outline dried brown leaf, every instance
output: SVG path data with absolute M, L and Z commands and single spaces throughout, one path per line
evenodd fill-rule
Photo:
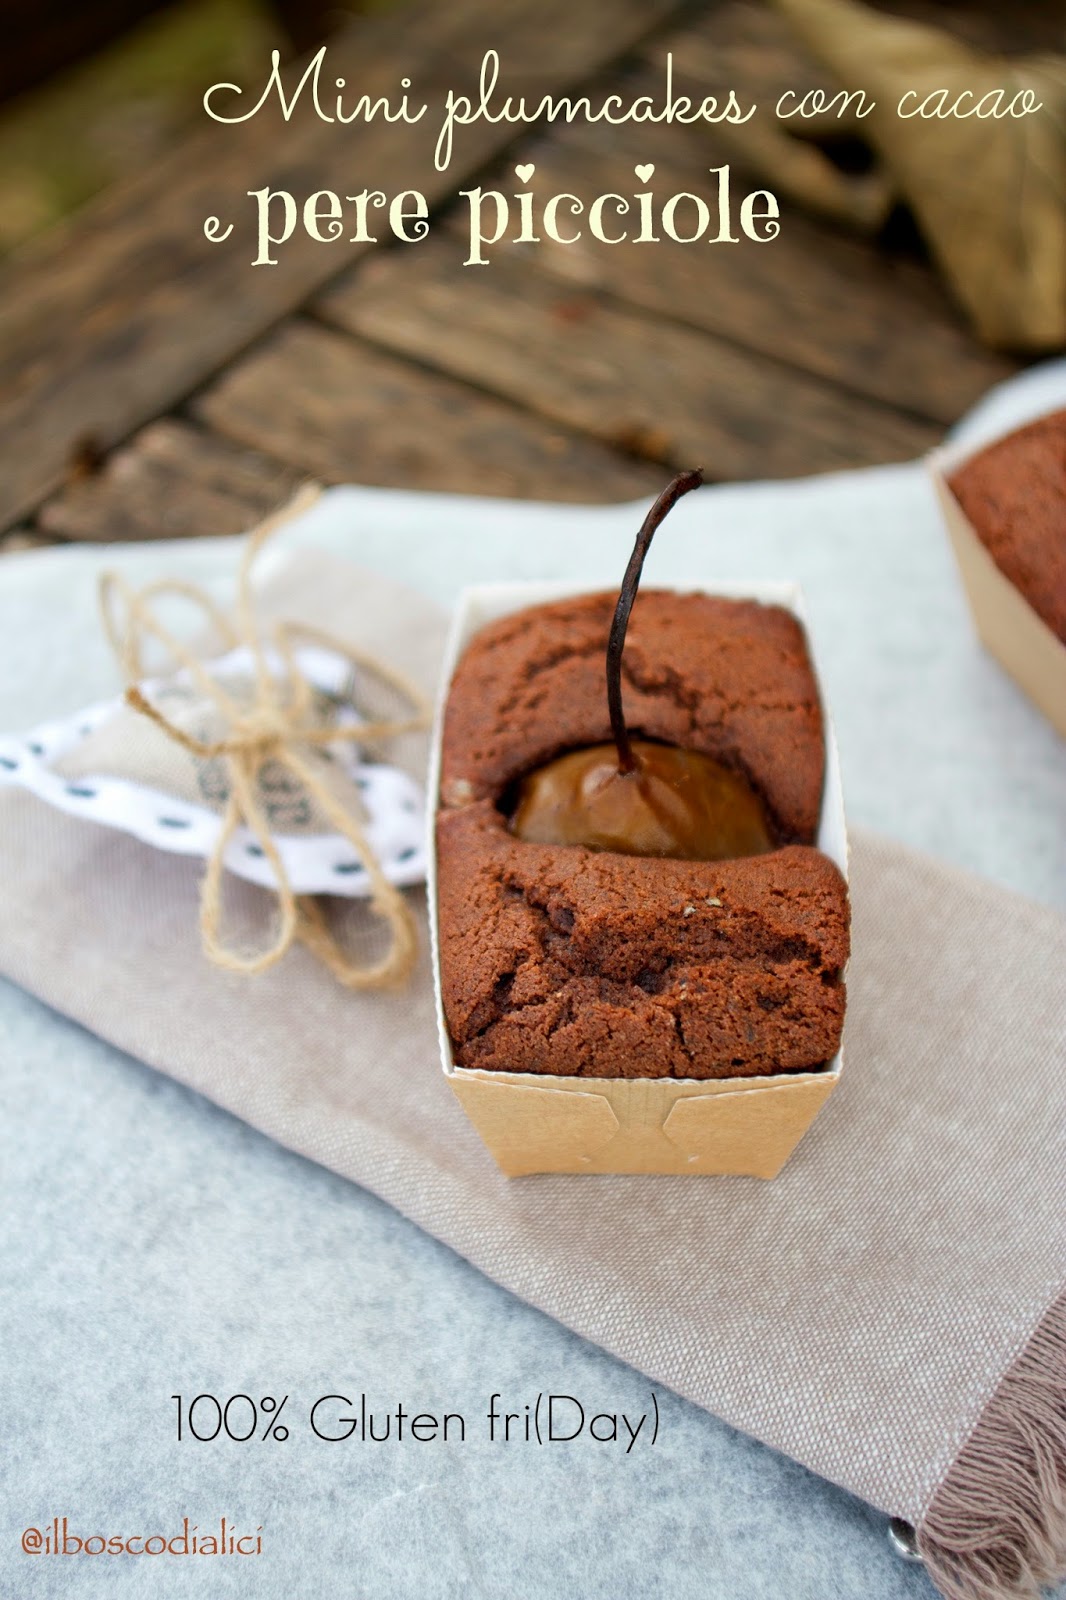
M 846 90 L 865 89 L 877 106 L 862 122 L 863 134 L 877 151 L 896 189 L 906 199 L 952 289 L 985 340 L 1001 347 L 1048 351 L 1066 345 L 1066 59 L 1049 56 L 1009 60 L 979 53 L 941 30 L 877 13 L 853 0 L 774 0 L 810 48 Z M 1001 89 L 1004 104 L 1024 88 L 1031 88 L 1042 109 L 1020 118 L 902 118 L 897 109 L 902 95 L 913 91 L 912 107 L 927 95 L 946 89 L 949 103 L 964 90 L 976 98 Z

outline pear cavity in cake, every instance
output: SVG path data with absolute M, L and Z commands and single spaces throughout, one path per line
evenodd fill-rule
M 514 836 L 528 842 L 579 846 L 625 854 L 696 860 L 721 860 L 765 853 L 776 846 L 763 804 L 745 776 L 707 755 L 630 736 L 622 709 L 621 666 L 626 633 L 645 558 L 656 529 L 677 500 L 703 482 L 699 470 L 680 473 L 656 500 L 640 529 L 620 591 L 606 650 L 607 698 L 614 743 L 570 751 L 522 778 L 510 824 Z
M 703 754 L 635 739 L 631 745 L 635 764 L 630 771 L 620 772 L 616 746 L 604 744 L 565 754 L 523 779 L 510 828 L 517 837 L 528 842 L 580 845 L 625 854 L 709 861 L 757 855 L 776 848 L 762 803 L 744 776 Z

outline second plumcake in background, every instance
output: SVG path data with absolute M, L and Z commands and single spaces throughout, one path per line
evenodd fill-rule
M 948 484 L 979 538 L 1004 576 L 1014 585 L 1055 635 L 1066 644 L 1066 409 L 1042 417 L 987 446 L 954 471 Z

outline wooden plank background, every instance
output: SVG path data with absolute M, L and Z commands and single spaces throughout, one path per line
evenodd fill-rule
M 785 205 L 780 237 L 768 245 L 498 246 L 488 267 L 463 267 L 462 210 L 445 203 L 471 180 L 513 189 L 515 164 L 535 162 L 538 193 L 634 191 L 634 164 L 654 161 L 656 193 L 708 192 L 710 168 L 731 162 L 734 191 L 763 186 L 723 129 L 559 125 L 531 130 L 481 123 L 460 131 L 452 169 L 437 175 L 431 155 L 437 124 L 343 129 L 264 112 L 242 127 L 208 127 L 166 161 L 111 193 L 8 267 L 0 277 L 0 425 L 6 446 L 0 483 L 0 525 L 14 539 L 136 538 L 236 531 L 257 519 L 305 477 L 569 500 L 613 500 L 651 493 L 669 466 L 700 463 L 713 478 L 772 477 L 907 458 L 927 449 L 984 390 L 1018 365 L 979 346 L 913 243 L 865 240 Z M 329 47 L 361 92 L 393 93 L 402 74 L 435 106 L 445 85 L 470 89 L 484 48 L 499 49 L 509 92 L 660 90 L 667 49 L 691 93 L 730 87 L 759 100 L 825 79 L 763 0 L 512 0 L 502 9 L 479 0 L 417 1 L 352 25 Z M 250 215 L 235 200 L 266 183 L 294 190 L 420 187 L 438 209 L 430 238 L 414 246 L 325 246 L 294 236 L 273 268 L 251 268 Z M 1062 8 L 1023 0 L 1006 15 L 987 0 L 951 8 L 925 0 L 898 0 L 894 8 L 936 19 L 984 45 L 1055 46 L 1063 29 Z M 232 215 L 239 224 L 226 246 L 206 244 L 201 229 L 206 214 Z

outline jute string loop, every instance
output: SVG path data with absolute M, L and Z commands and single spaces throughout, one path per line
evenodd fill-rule
M 235 614 L 230 619 L 206 592 L 193 583 L 160 580 L 135 590 L 116 572 L 103 573 L 100 582 L 100 606 L 104 627 L 126 681 L 125 701 L 196 758 L 225 760 L 228 772 L 228 792 L 220 829 L 201 884 L 199 923 L 204 951 L 213 962 L 229 971 L 252 975 L 274 966 L 298 940 L 344 985 L 355 990 L 396 987 L 408 977 L 417 953 L 416 922 L 400 890 L 388 880 L 366 836 L 354 787 L 351 807 L 342 803 L 304 752 L 337 743 L 374 741 L 427 728 L 430 709 L 421 691 L 403 675 L 371 655 L 315 627 L 282 621 L 273 625 L 266 645 L 255 614 L 251 575 L 257 556 L 279 528 L 308 509 L 320 492 L 309 485 L 249 535 L 240 561 Z M 315 898 L 294 892 L 259 801 L 259 772 L 268 760 L 283 765 L 336 830 L 351 843 L 371 882 L 370 908 L 389 925 L 389 946 L 384 956 L 360 965 L 341 948 Z M 227 850 L 240 827 L 250 830 L 273 872 L 280 916 L 273 942 L 260 951 L 244 952 L 226 944 L 221 932 L 223 874 Z M 386 684 L 413 709 L 410 717 L 338 726 L 311 721 L 315 690 L 298 664 L 296 642 L 319 645 Z M 201 657 L 162 622 L 153 605 L 161 597 L 181 597 L 196 606 L 228 650 L 246 648 L 255 667 L 251 703 L 242 704 L 214 677 Z M 150 638 L 163 647 L 176 671 L 184 671 L 224 720 L 226 732 L 214 741 L 195 737 L 152 703 L 140 686 L 144 675 L 144 643 Z M 282 672 L 271 669 L 270 646 L 282 664 Z M 119 599 L 124 611 L 120 622 L 115 613 Z

